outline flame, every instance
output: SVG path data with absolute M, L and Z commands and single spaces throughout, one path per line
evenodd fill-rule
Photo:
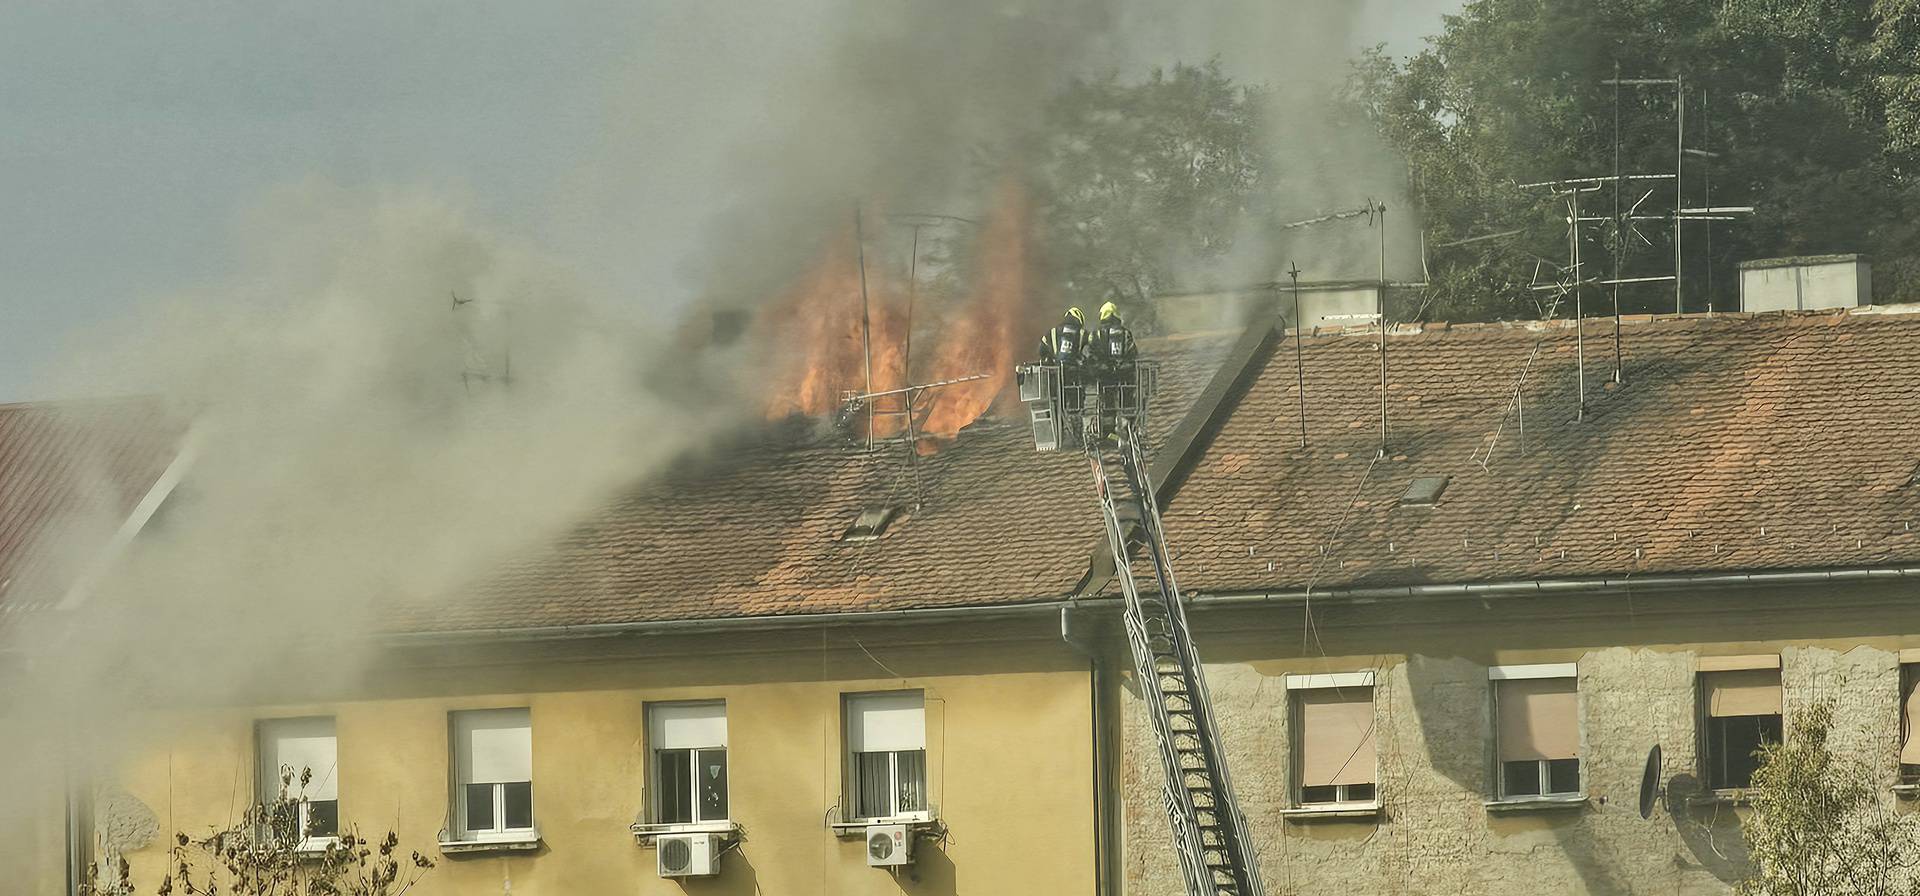
M 767 351 L 765 413 L 771 420 L 793 415 L 822 416 L 838 413 L 848 394 L 985 374 L 988 378 L 927 391 L 919 401 L 917 425 L 922 452 L 933 450 L 1005 399 L 1014 399 L 1012 369 L 1021 344 L 1038 338 L 1030 299 L 1032 258 L 1028 243 L 1029 204 L 1024 189 L 1011 179 L 996 191 L 996 200 L 978 235 L 967 296 L 947 308 L 916 308 L 919 344 L 912 352 L 914 370 L 908 371 L 908 290 L 869 255 L 866 266 L 865 325 L 871 358 L 870 383 L 862 337 L 861 265 L 852 227 L 830 240 L 813 266 L 755 320 L 755 342 Z M 893 436 L 903 428 L 904 395 L 875 399 L 874 436 Z M 863 428 L 866 414 L 854 421 Z
M 1024 337 L 1038 338 L 1029 321 L 1031 275 L 1028 221 L 1029 207 L 1025 192 L 1016 181 L 1008 181 L 998 190 L 994 209 L 982 226 L 971 294 L 960 307 L 960 315 L 945 325 L 928 371 L 930 379 L 939 380 L 986 372 L 989 378 L 942 388 L 930 396 L 930 406 L 920 430 L 925 434 L 949 439 L 984 414 L 1012 389 L 1015 355 Z

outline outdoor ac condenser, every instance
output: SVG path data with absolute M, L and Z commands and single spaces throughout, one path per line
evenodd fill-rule
M 712 833 L 659 835 L 656 842 L 658 875 L 663 878 L 676 878 L 710 876 L 718 874 L 720 838 Z
M 867 860 L 870 867 L 896 867 L 908 865 L 911 861 L 912 833 L 906 824 L 880 824 L 868 826 L 865 831 Z

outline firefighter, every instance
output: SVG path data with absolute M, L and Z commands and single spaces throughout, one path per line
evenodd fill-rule
M 1116 303 L 1108 300 L 1099 310 L 1099 322 L 1088 345 L 1088 352 L 1097 367 L 1105 374 L 1117 373 L 1126 365 L 1132 363 L 1137 358 L 1137 349 L 1134 338 L 1119 314 Z
M 1084 314 L 1078 307 L 1070 307 L 1059 324 L 1049 330 L 1043 337 L 1040 344 L 1040 356 L 1042 361 L 1059 363 L 1064 369 L 1076 368 L 1083 361 L 1086 354 Z

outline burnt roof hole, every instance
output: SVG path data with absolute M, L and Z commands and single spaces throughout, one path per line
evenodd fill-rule
M 850 542 L 871 541 L 879 538 L 897 514 L 899 508 L 892 506 L 880 506 L 863 509 L 851 526 L 841 536 L 842 541 Z
M 1437 503 L 1438 499 L 1445 489 L 1449 481 L 1448 476 L 1425 476 L 1413 478 L 1399 502 L 1401 506 L 1431 506 Z

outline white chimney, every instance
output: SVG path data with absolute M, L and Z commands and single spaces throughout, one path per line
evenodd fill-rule
M 1779 310 L 1817 310 L 1871 305 L 1871 268 L 1867 258 L 1856 253 L 1754 260 L 1738 264 L 1741 310 L 1749 312 Z

